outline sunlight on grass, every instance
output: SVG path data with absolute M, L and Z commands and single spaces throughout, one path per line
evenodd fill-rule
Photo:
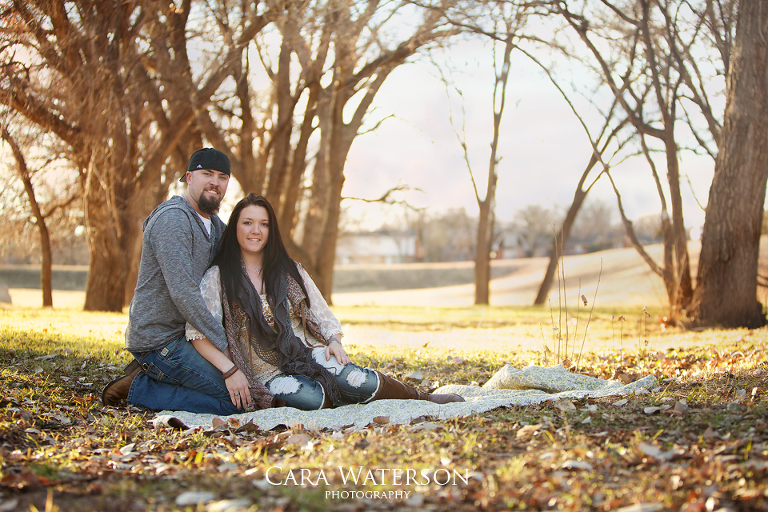
M 555 364 L 556 325 L 568 325 L 569 352 L 583 336 L 602 338 L 608 348 L 587 344 L 580 361 L 582 373 L 619 380 L 653 373 L 660 382 L 659 392 L 629 396 L 620 408 L 615 398 L 574 400 L 570 410 L 559 409 L 556 403 L 507 408 L 445 421 L 425 417 L 410 425 L 373 425 L 329 430 L 294 424 L 268 431 L 234 428 L 179 430 L 152 425 L 154 413 L 131 407 L 102 407 L 98 398 L 103 385 L 119 373 L 128 356 L 122 347 L 127 315 L 15 307 L 0 309 L 0 476 L 6 487 L 0 490 L 0 506 L 17 500 L 17 510 L 143 510 L 168 512 L 206 508 L 175 506 L 175 499 L 186 491 L 207 490 L 218 500 L 243 499 L 255 510 L 340 510 L 363 501 L 329 501 L 324 491 L 408 490 L 416 501 L 409 508 L 442 510 L 513 509 L 614 510 L 640 502 L 660 504 L 665 510 L 679 510 L 694 498 L 704 511 L 706 478 L 718 478 L 720 498 L 750 510 L 765 504 L 761 488 L 768 451 L 765 438 L 767 354 L 766 330 L 687 331 L 660 323 L 659 311 L 596 309 L 587 332 L 584 312 L 563 319 L 547 309 L 494 307 L 478 308 L 334 308 L 350 335 L 344 340 L 351 357 L 361 365 L 376 368 L 426 390 L 450 383 L 483 385 L 502 365 Z M 420 478 L 439 470 L 468 476 L 467 484 L 435 485 L 354 484 L 343 480 L 339 471 L 410 469 Z M 309 471 L 315 480 L 323 472 L 329 482 L 314 486 L 267 484 L 264 476 L 271 467 Z M 363 507 L 383 511 L 396 505 L 382 502 L 380 507 Z M 663 470 L 678 479 L 658 479 Z M 684 400 L 687 413 L 674 410 Z

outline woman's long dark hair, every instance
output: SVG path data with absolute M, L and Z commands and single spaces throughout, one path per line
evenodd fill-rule
M 273 298 L 277 295 L 277 287 L 280 274 L 286 274 L 293 277 L 307 295 L 305 284 L 293 260 L 289 256 L 282 239 L 274 209 L 267 199 L 261 196 L 251 193 L 237 203 L 230 217 L 222 238 L 218 252 L 212 263 L 220 268 L 221 277 L 228 297 L 231 302 L 243 292 L 239 288 L 244 281 L 249 282 L 242 269 L 242 260 L 241 251 L 237 238 L 237 227 L 241 213 L 247 206 L 259 206 L 266 209 L 268 216 L 269 233 L 264 251 L 261 274 L 267 296 Z M 252 312 L 243 309 L 251 316 Z M 309 305 L 309 297 L 307 296 L 307 307 Z
M 249 341 L 251 347 L 264 359 L 274 364 L 285 374 L 306 376 L 320 383 L 326 392 L 326 399 L 334 406 L 341 404 L 340 391 L 334 377 L 312 358 L 312 350 L 295 335 L 291 324 L 288 291 L 288 283 L 291 278 L 301 287 L 308 308 L 309 300 L 304 281 L 299 273 L 296 263 L 289 257 L 282 240 L 274 211 L 271 205 L 264 197 L 250 194 L 236 204 L 231 215 L 218 252 L 212 263 L 219 266 L 222 283 L 230 306 L 236 306 L 245 313 L 248 319 Z M 237 238 L 237 229 L 240 216 L 244 208 L 254 205 L 264 207 L 268 214 L 269 232 L 265 246 L 261 273 L 269 305 L 273 314 L 273 329 L 264 317 L 261 298 L 255 289 L 243 266 L 241 251 Z

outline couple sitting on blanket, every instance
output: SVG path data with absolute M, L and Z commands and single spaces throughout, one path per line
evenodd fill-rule
M 225 415 L 278 406 L 311 410 L 382 399 L 415 399 L 443 403 L 464 401 L 459 395 L 424 393 L 377 371 L 354 365 L 341 344 L 342 328 L 305 269 L 289 257 L 281 237 L 274 210 L 265 198 L 251 194 L 237 203 L 226 227 L 216 214 L 230 179 L 230 163 L 225 154 L 210 147 L 194 152 L 182 181 L 188 185 L 184 196 L 176 196 L 158 206 L 144 222 L 143 244 L 136 290 L 130 308 L 125 345 L 135 358 L 126 368 L 126 374 L 108 384 L 101 395 L 104 405 L 132 404 L 155 410 L 176 410 Z

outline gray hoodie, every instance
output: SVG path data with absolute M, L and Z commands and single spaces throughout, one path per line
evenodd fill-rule
M 198 214 L 182 196 L 174 196 L 157 207 L 144 221 L 143 241 L 137 285 L 129 310 L 129 322 L 126 331 L 126 348 L 133 352 L 145 352 L 159 349 L 184 335 L 187 321 L 222 351 L 227 345 L 225 332 L 221 323 L 215 320 L 205 305 L 199 286 L 201 279 L 216 253 L 225 225 L 217 215 L 211 215 L 212 225 L 209 237 Z

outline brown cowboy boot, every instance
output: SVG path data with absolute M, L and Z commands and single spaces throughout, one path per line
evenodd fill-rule
M 130 387 L 135 377 L 141 369 L 139 363 L 135 359 L 125 367 L 125 375 L 111 381 L 104 389 L 102 393 L 102 404 L 105 406 L 117 406 L 127 398 Z
M 456 394 L 431 394 L 422 392 L 415 388 L 377 371 L 379 378 L 379 388 L 371 400 L 388 399 L 404 399 L 425 400 L 440 404 L 444 404 L 454 402 L 465 402 L 464 398 Z

